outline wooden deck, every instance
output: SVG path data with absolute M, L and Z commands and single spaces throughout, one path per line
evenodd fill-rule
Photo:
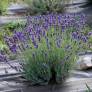
M 87 90 L 86 83 L 91 89 L 92 87 L 92 70 L 88 71 L 83 71 L 75 70 L 71 71 L 70 77 L 66 79 L 65 83 L 64 83 L 61 85 L 56 85 L 40 86 L 29 86 L 28 83 L 24 82 L 23 81 L 20 76 L 21 76 L 21 74 L 12 71 L 10 74 L 11 69 L 7 71 L 9 71 L 9 74 L 3 75 L 2 73 L 2 77 L 0 74 L 0 92 L 85 92 L 86 88 Z
M 86 83 L 91 89 L 92 87 L 92 78 L 83 78 L 77 79 L 71 78 L 67 79 L 67 81 L 61 85 L 55 85 L 41 86 L 29 86 L 25 83 L 23 83 L 20 79 L 19 80 L 17 76 L 15 81 L 15 79 L 9 79 L 11 80 L 8 79 L 0 81 L 0 92 L 85 92 L 86 89 L 87 91 Z

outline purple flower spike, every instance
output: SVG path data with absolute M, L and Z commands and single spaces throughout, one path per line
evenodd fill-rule
M 92 32 L 90 32 L 89 31 L 88 36 L 91 36 L 92 34 Z
M 88 40 L 86 36 L 82 36 L 82 38 L 83 42 L 87 42 Z
M 7 57 L 4 55 L 0 54 L 0 62 L 7 62 Z
M 17 51 L 17 46 L 16 45 L 12 45 L 10 48 L 10 50 L 14 53 L 18 52 Z
M 46 36 L 45 40 L 46 39 L 47 48 L 50 49 L 50 45 L 49 40 Z

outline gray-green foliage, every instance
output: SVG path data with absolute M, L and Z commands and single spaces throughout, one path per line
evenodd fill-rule
M 50 66 L 48 66 L 46 62 L 42 61 L 40 61 L 37 57 L 37 60 L 35 56 L 35 58 L 36 60 L 33 59 L 33 56 L 32 58 L 29 52 L 29 56 L 27 52 L 28 58 L 27 56 L 28 60 L 26 61 L 26 65 L 24 66 L 25 78 L 30 81 L 31 81 L 32 84 L 47 84 L 50 79 L 51 75 Z M 41 53 L 38 54 L 41 55 Z M 41 59 L 40 56 L 39 58 Z
M 9 2 L 9 0 L 0 0 L 0 15 L 2 15 L 6 13 Z
M 24 57 L 25 63 L 23 67 L 24 75 L 26 79 L 32 82 L 32 84 L 40 84 L 40 85 L 44 84 L 48 84 L 51 80 L 51 79 L 55 82 L 60 83 L 66 78 L 69 73 L 70 68 L 71 70 L 72 65 L 76 59 L 76 54 L 75 54 L 77 50 L 78 46 L 77 48 L 77 43 L 75 43 L 70 37 L 69 39 L 69 35 L 65 33 L 61 33 L 61 31 L 60 30 L 56 31 L 55 32 L 53 27 L 51 30 L 47 32 L 47 37 L 49 41 L 50 46 L 48 50 L 48 48 L 47 43 L 44 37 L 42 37 L 40 42 L 38 44 L 38 48 L 31 47 L 33 48 L 31 49 L 29 49 L 25 51 L 23 55 L 24 55 Z M 57 37 L 63 37 L 62 40 L 62 47 L 59 48 L 57 47 L 55 42 Z M 66 45 L 67 46 L 70 45 L 72 46 L 72 49 L 65 49 Z M 36 40 L 37 42 L 37 39 Z M 32 47 L 32 44 L 31 45 Z
M 47 14 L 47 13 L 62 13 L 64 11 L 64 4 L 61 3 L 64 2 L 64 0 L 23 0 L 29 4 L 30 7 L 30 12 L 31 12 L 31 14 Z M 67 1 L 65 0 L 65 1 Z

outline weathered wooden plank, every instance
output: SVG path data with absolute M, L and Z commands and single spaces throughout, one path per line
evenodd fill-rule
M 66 82 L 61 85 L 54 85 L 40 86 L 28 86 L 27 83 L 23 83 L 22 80 L 20 80 L 19 76 L 18 78 L 9 80 L 8 78 L 8 80 L 4 80 L 0 81 L 0 86 L 1 84 L 0 89 L 3 89 L 1 90 L 0 91 L 9 92 L 18 92 L 16 91 L 20 90 L 20 92 L 85 92 L 86 88 L 87 89 L 86 85 L 87 83 L 89 87 L 92 88 L 92 78 L 82 78 L 70 80 L 70 78 L 66 80 Z M 3 88 L 4 86 L 4 90 Z

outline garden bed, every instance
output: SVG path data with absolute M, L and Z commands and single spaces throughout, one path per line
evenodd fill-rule
M 77 57 L 77 52 L 80 51 L 78 45 L 79 47 L 81 45 L 77 44 L 76 40 L 74 41 L 72 40 L 78 38 L 80 41 L 84 43 L 81 46 L 83 46 L 84 51 L 86 47 L 84 46 L 85 42 L 87 42 L 87 39 L 85 39 L 85 33 L 84 35 L 79 33 L 79 32 L 72 32 L 71 37 L 68 32 L 66 36 L 66 31 L 64 32 L 65 29 L 63 27 L 65 26 L 61 26 L 62 22 L 58 27 L 62 28 L 62 36 L 61 33 L 61 29 L 58 29 L 57 28 L 57 25 L 60 24 L 56 22 L 56 19 L 55 22 L 57 24 L 50 23 L 52 22 L 44 22 L 49 24 L 48 26 L 44 25 L 40 32 L 38 29 L 38 27 L 41 28 L 43 26 L 42 25 L 37 26 L 37 25 L 33 26 L 34 27 L 30 29 L 31 25 L 30 24 L 27 26 L 29 29 L 28 28 L 26 35 L 25 32 L 15 32 L 14 35 L 11 36 L 7 38 L 6 36 L 6 42 L 10 42 L 8 45 L 11 51 L 12 52 L 17 54 L 19 50 L 20 51 L 22 52 L 21 46 L 25 50 L 26 48 L 30 48 L 29 43 L 30 43 L 29 41 L 31 36 L 29 34 L 31 29 L 36 31 L 38 32 L 36 36 L 36 37 L 35 37 L 35 32 L 34 35 L 32 33 L 32 39 L 31 47 L 32 51 L 30 50 L 27 52 L 19 54 L 19 56 L 25 60 L 26 64 L 25 63 L 21 65 L 24 72 L 26 76 L 22 76 L 26 78 L 26 80 L 21 77 L 21 75 L 17 75 L 13 76 L 11 75 L 7 76 L 2 79 L 1 80 L 1 91 L 10 92 L 20 92 L 18 91 L 27 92 L 50 92 L 50 91 L 57 92 L 77 92 L 75 91 L 81 92 L 87 89 L 86 84 L 86 82 L 88 86 L 90 86 L 92 85 L 90 82 L 92 79 L 86 79 L 90 77 L 88 76 L 84 78 L 83 75 L 81 78 L 74 76 L 76 75 L 80 75 L 80 72 L 75 73 L 77 72 L 76 71 L 69 73 L 72 75 L 61 85 L 53 84 L 49 84 L 50 80 L 54 80 L 57 83 L 60 83 L 60 80 L 62 80 L 66 77 L 69 72 L 69 71 L 73 65 L 69 62 L 76 61 Z M 39 84 L 44 82 L 49 85 L 45 86 L 31 86 L 31 82 L 34 82 L 34 84 Z M 43 33 L 43 29 L 45 30 L 51 30 L 44 34 L 40 34 L 41 33 Z M 6 75 L 8 75 L 7 71 L 8 67 L 5 71 Z M 81 26 L 80 29 L 77 29 L 79 26 L 74 29 L 79 30 L 77 31 L 81 30 Z M 43 40 L 39 40 L 41 39 L 39 37 L 45 38 Z M 34 22 L 29 20 L 28 23 Z M 40 42 L 36 44 L 35 43 L 35 41 Z M 78 23 L 81 21 L 77 22 L 74 23 L 77 25 L 76 23 L 80 24 Z M 77 17 L 74 19 L 77 21 Z M 54 76 L 52 75 L 55 75 L 55 78 L 53 79 Z M 37 31 L 36 29 L 33 29 L 37 27 Z M 71 39 L 68 39 L 68 35 L 69 37 Z M 27 43 L 22 43 L 26 41 Z M 38 45 L 37 44 L 39 44 L 39 48 L 38 49 Z M 45 18 L 48 19 L 48 16 Z M 62 19 L 62 17 L 58 16 L 59 17 Z M 80 85 L 83 85 L 81 88 Z M 83 24 L 84 26 L 84 22 L 82 22 Z M 61 45 L 61 41 L 62 39 L 62 43 Z M 10 43 L 12 43 L 12 47 L 11 45 Z M 30 54 L 32 55 L 30 58 Z M 23 56 L 25 57 L 21 57 L 21 55 Z M 56 31 L 57 29 L 58 30 L 58 32 Z M 59 38 L 55 37 L 58 36 Z M 57 18 L 58 17 L 54 18 L 57 19 Z M 39 24 L 41 22 L 40 20 Z M 54 29 L 53 26 L 53 24 L 54 25 Z M 65 25 L 66 27 L 68 26 L 66 25 Z M 71 31 L 73 31 L 72 28 Z M 37 37 L 39 38 L 36 39 L 36 38 Z M 25 45 L 28 44 L 28 46 Z M 19 46 L 18 47 L 18 48 L 15 47 Z M 64 71 L 64 73 L 61 72 Z M 84 74 L 86 74 L 85 71 Z M 34 41 L 34 36 L 35 39 Z M 12 68 L 11 65 L 10 67 Z M 68 17 L 67 19 L 69 19 Z M 62 59 L 62 63 L 61 61 Z M 14 66 L 13 64 L 12 66 Z M 62 67 L 63 65 L 63 69 Z M 11 71 L 10 69 L 9 71 Z M 83 17 L 84 19 L 84 16 Z M 49 29 L 48 28 L 49 26 Z M 38 34 L 39 32 L 39 35 Z M 20 35 L 21 34 L 23 35 Z M 25 37 L 26 36 L 28 37 Z M 54 41 L 56 42 L 53 42 Z M 22 44 L 19 44 L 20 43 Z M 57 82 L 56 81 L 57 79 Z

